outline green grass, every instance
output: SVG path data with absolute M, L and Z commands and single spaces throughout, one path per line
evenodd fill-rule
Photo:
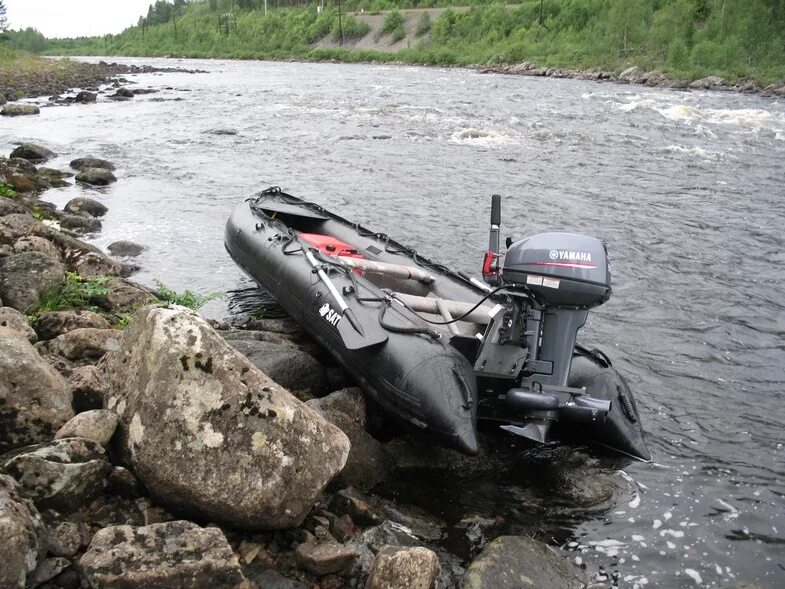
M 106 276 L 101 276 L 85 278 L 74 272 L 68 272 L 64 282 L 59 286 L 45 293 L 33 309 L 28 310 L 28 314 L 34 318 L 48 312 L 77 308 L 90 307 L 94 298 L 110 294 L 111 290 L 107 285 L 110 277 Z
M 222 293 L 199 294 L 189 290 L 178 292 L 170 288 L 159 280 L 154 280 L 157 288 L 157 293 L 164 302 L 187 307 L 196 310 L 200 308 L 209 302 L 223 297 Z
M 17 193 L 11 185 L 7 184 L 0 179 L 0 197 L 10 198 L 14 199 L 18 197 Z

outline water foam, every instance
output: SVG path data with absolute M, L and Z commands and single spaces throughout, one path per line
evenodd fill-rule
M 510 137 L 494 131 L 485 130 L 474 128 L 465 128 L 455 132 L 451 136 L 450 141 L 458 144 L 485 147 L 498 147 L 511 144 L 513 141 Z

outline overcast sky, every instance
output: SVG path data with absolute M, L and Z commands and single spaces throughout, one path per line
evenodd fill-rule
M 100 35 L 119 32 L 128 27 L 137 23 L 139 16 L 146 15 L 148 7 L 153 0 L 3 0 L 7 10 L 7 17 L 10 27 L 14 29 L 34 27 L 48 37 L 67 37 Z

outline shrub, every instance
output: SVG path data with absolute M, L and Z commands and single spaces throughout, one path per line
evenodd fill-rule
M 415 33 L 416 36 L 419 37 L 424 35 L 430 31 L 432 26 L 432 21 L 430 16 L 428 12 L 423 12 L 420 18 L 417 23 Z
M 385 16 L 383 23 L 382 32 L 389 34 L 394 35 L 397 29 L 403 30 L 404 19 L 401 13 L 397 10 L 390 10 Z
M 156 287 L 159 298 L 167 303 L 174 304 L 187 307 L 195 310 L 200 308 L 210 301 L 222 298 L 224 294 L 215 292 L 204 295 L 188 290 L 183 291 L 182 293 L 174 291 L 159 280 L 155 280 Z
M 15 198 L 18 196 L 13 186 L 9 185 L 2 181 L 0 181 L 0 197 Z
M 109 277 L 105 276 L 89 277 L 85 278 L 74 272 L 68 272 L 64 282 L 44 295 L 35 307 L 30 311 L 31 315 L 36 316 L 47 312 L 63 310 L 72 308 L 89 306 L 94 298 L 107 295 L 112 291 L 107 285 Z
M 351 16 L 344 16 L 340 28 L 338 19 L 334 20 L 331 32 L 332 37 L 336 40 L 340 39 L 341 31 L 341 27 L 344 39 L 355 39 L 363 37 L 370 32 L 370 26 L 366 22 L 360 21 Z

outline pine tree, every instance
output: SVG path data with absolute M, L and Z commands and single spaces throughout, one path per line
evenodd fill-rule
M 9 27 L 6 15 L 6 8 L 4 4 L 3 0 L 0 0 L 0 33 L 5 33 Z

